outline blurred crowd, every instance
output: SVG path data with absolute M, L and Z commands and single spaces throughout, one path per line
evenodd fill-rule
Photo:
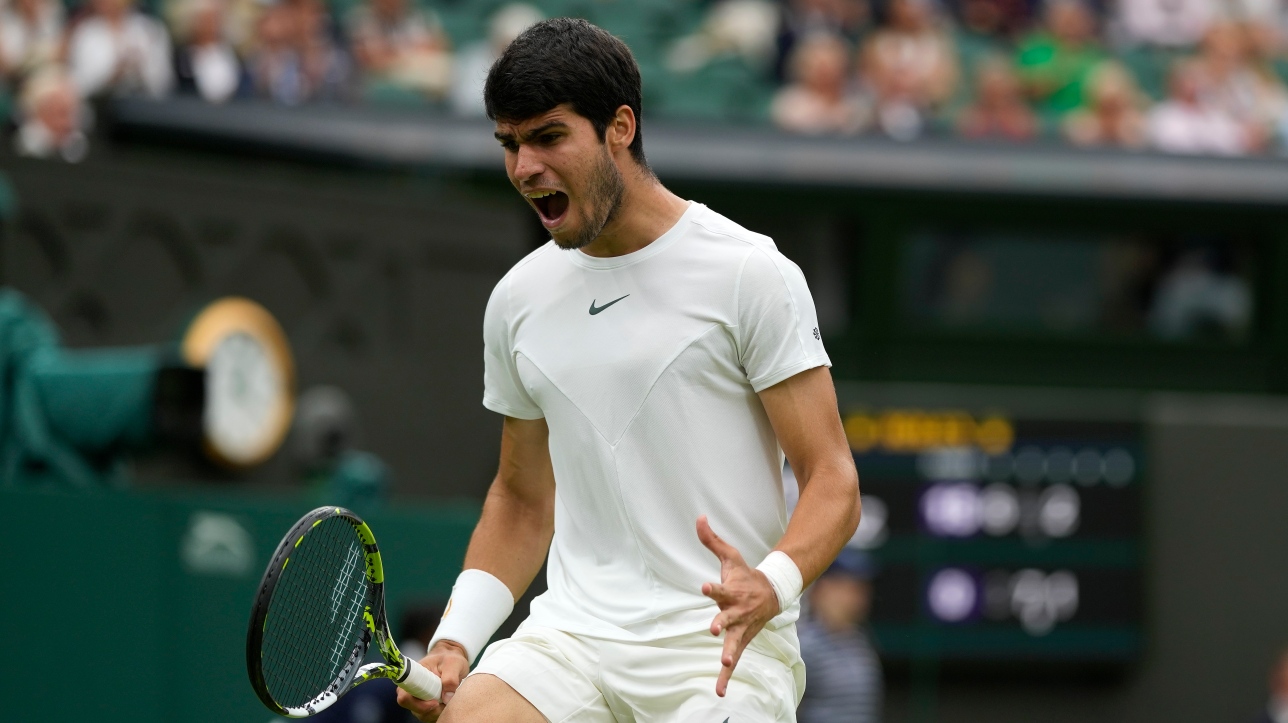
M 1167 152 L 1236 155 L 1283 151 L 1288 135 L 1284 6 L 1277 0 L 943 0 L 873 0 L 791 0 L 783 33 L 785 85 L 774 100 L 772 115 L 779 127 L 804 133 L 878 132 L 902 140 L 930 133 L 1003 141 L 1061 138 L 1077 146 L 1159 150 Z
M 680 98 L 721 101 L 735 88 L 742 114 L 769 120 L 788 132 L 818 135 L 879 134 L 904 141 L 929 135 L 1019 142 L 1059 138 L 1075 145 L 1225 155 L 1276 153 L 1288 150 L 1287 13 L 1279 0 L 604 0 L 587 5 L 595 21 L 628 38 L 641 61 L 647 99 Z M 12 118 L 15 146 L 23 153 L 76 160 L 85 155 L 90 99 L 115 95 L 194 95 L 216 104 L 240 97 L 261 97 L 289 106 L 318 101 L 432 104 L 470 115 L 482 115 L 481 84 L 491 60 L 523 29 L 544 16 L 580 10 L 559 0 L 507 4 L 480 0 L 0 0 L 0 114 Z M 450 33 L 441 18 L 448 11 L 456 17 L 470 10 L 482 18 L 482 33 Z M 649 103 L 666 114 L 683 104 Z

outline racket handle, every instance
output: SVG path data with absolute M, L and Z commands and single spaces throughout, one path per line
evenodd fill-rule
M 407 659 L 408 666 L 407 673 L 401 681 L 395 681 L 397 685 L 410 693 L 417 698 L 424 700 L 436 700 L 440 698 L 442 690 L 441 681 L 438 676 L 428 670 L 415 660 Z

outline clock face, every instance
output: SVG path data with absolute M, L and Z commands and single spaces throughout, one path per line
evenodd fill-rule
M 183 356 L 192 366 L 206 369 L 206 400 L 203 414 L 205 447 L 210 458 L 227 467 L 243 469 L 265 462 L 281 445 L 290 426 L 294 405 L 294 368 L 285 334 L 267 310 L 246 298 L 228 298 L 212 303 L 194 319 L 182 343 Z
M 264 344 L 249 333 L 233 332 L 222 338 L 216 345 L 207 363 L 207 403 L 204 420 L 208 441 L 232 463 L 240 465 L 252 463 L 264 455 L 266 444 L 274 435 L 277 412 L 283 396 L 288 393 L 282 376 Z

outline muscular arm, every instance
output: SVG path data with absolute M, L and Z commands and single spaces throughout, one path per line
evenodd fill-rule
M 779 441 L 798 481 L 800 492 L 799 500 L 786 532 L 775 549 L 785 552 L 797 564 L 806 587 L 823 572 L 855 532 L 860 516 L 857 472 L 843 429 L 830 372 L 826 367 L 818 367 L 798 374 L 761 392 L 760 397 Z
M 545 558 L 553 535 L 555 484 L 548 446 L 548 428 L 544 419 L 526 420 L 506 417 L 503 426 L 499 469 L 486 498 L 480 519 L 472 535 L 466 555 L 464 568 L 480 569 L 492 574 L 505 583 L 516 600 L 524 593 L 538 572 Z

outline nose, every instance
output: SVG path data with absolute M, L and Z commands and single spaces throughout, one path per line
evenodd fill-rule
M 535 150 L 521 143 L 515 155 L 513 175 L 517 183 L 539 176 L 544 171 L 544 166 Z

